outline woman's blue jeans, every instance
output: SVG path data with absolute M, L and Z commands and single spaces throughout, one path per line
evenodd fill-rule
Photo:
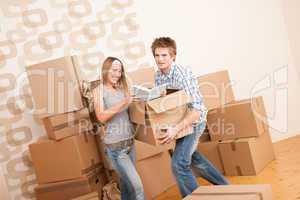
M 119 175 L 120 179 L 121 199 L 124 200 L 145 200 L 143 186 L 139 175 L 136 170 L 135 163 L 135 145 L 133 144 L 134 145 L 115 148 L 105 148 L 106 153 L 108 157 L 111 161 L 113 167 Z

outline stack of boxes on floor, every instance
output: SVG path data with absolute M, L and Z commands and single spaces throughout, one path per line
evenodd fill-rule
M 69 199 L 95 191 L 101 197 L 101 189 L 107 181 L 106 175 L 103 167 L 102 160 L 99 155 L 95 137 L 92 131 L 92 126 L 87 108 L 85 108 L 82 100 L 78 74 L 76 72 L 76 62 L 75 57 L 67 57 L 33 65 L 27 67 L 28 78 L 32 91 L 38 117 L 41 119 L 48 137 L 47 139 L 40 139 L 29 146 L 33 164 L 35 169 L 38 185 L 35 189 L 36 198 L 42 200 L 65 199 Z
M 97 85 L 100 81 L 87 82 L 80 76 L 75 56 L 56 59 L 27 67 L 27 71 L 29 82 L 31 87 L 36 109 L 35 113 L 42 122 L 48 137 L 47 139 L 40 139 L 29 146 L 29 148 L 36 174 L 38 185 L 35 189 L 36 198 L 41 200 L 66 199 L 101 199 L 101 192 L 102 188 L 108 181 L 108 179 L 116 179 L 109 161 L 105 155 L 103 145 L 99 135 L 95 134 L 95 116 L 93 112 L 93 106 L 89 105 L 91 98 L 91 91 L 86 91 L 85 83 Z M 145 143 L 150 141 L 154 131 L 149 127 L 139 124 L 136 131 L 142 136 L 147 134 L 150 138 L 144 137 L 144 141 L 136 141 L 136 166 L 142 180 L 147 199 L 152 199 L 166 190 L 175 184 L 170 165 L 171 161 L 169 150 L 173 148 L 174 144 L 166 146 L 155 146 Z M 154 68 L 146 68 L 128 73 L 131 84 L 141 85 L 149 84 L 154 85 Z M 130 114 L 135 115 L 132 110 L 131 108 Z M 87 98 L 87 93 L 89 93 L 89 98 Z
M 275 159 L 273 148 L 269 132 L 269 128 L 266 119 L 266 113 L 262 97 L 256 97 L 249 99 L 238 101 L 235 100 L 229 76 L 227 71 L 221 71 L 215 73 L 209 74 L 198 78 L 199 89 L 204 97 L 205 102 L 209 110 L 207 118 L 207 128 L 199 140 L 198 150 L 202 153 L 225 175 L 230 176 L 256 175 L 270 162 Z M 270 185 L 228 185 L 224 186 L 202 186 L 197 189 L 190 195 L 184 198 L 184 200 L 228 200 L 272 200 L 272 191 Z
M 256 175 L 270 162 L 275 159 L 273 148 L 269 132 L 269 128 L 266 119 L 266 113 L 262 97 L 255 97 L 238 101 L 235 100 L 228 73 L 227 71 L 222 71 L 202 76 L 198 78 L 198 83 L 206 104 L 209 109 L 207 120 L 207 128 L 206 133 L 200 139 L 198 149 L 207 156 L 210 161 L 223 173 L 228 176 Z

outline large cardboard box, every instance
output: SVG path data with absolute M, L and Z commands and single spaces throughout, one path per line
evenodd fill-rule
M 82 134 L 77 136 L 72 136 L 59 141 L 49 140 L 43 140 L 29 145 L 29 148 L 33 164 L 36 174 L 38 183 L 40 184 L 68 180 L 78 178 L 98 166 L 101 162 L 96 144 L 95 136 L 90 133 L 86 134 Z
M 203 186 L 199 187 L 190 195 L 184 198 L 183 200 L 272 200 L 272 190 L 270 185 L 264 184 L 261 184 L 257 185 L 237 185 L 215 186 Z
M 228 71 L 224 70 L 225 71 L 221 71 L 209 74 L 204 75 L 197 78 L 200 91 L 204 98 L 204 102 L 207 108 L 210 109 L 221 107 L 223 105 L 231 102 L 234 101 L 234 95 L 232 87 L 232 84 L 229 77 Z
M 198 151 L 206 157 L 223 175 L 224 173 L 224 168 L 219 150 L 218 146 L 219 144 L 219 142 L 217 141 L 199 141 L 198 147 Z
M 275 157 L 272 142 L 268 131 L 259 137 L 248 138 L 244 138 L 235 140 L 223 141 L 219 143 L 219 148 L 224 167 L 225 175 L 231 176 L 252 175 L 256 175 L 270 162 L 275 159 Z
M 33 65 L 26 67 L 28 78 L 36 108 L 36 113 L 41 117 L 68 112 L 77 110 L 81 109 L 83 105 L 81 97 L 80 86 L 79 80 L 82 80 L 77 72 L 79 68 L 78 67 L 77 60 L 75 56 L 68 56 L 66 57 L 60 58 Z
M 93 191 L 95 191 L 94 193 L 101 197 L 102 193 L 102 187 L 107 183 L 107 179 L 105 174 L 103 170 L 99 172 L 94 171 L 81 177 L 76 179 L 66 181 L 44 184 L 38 185 L 35 189 L 35 193 L 37 200 L 67 200 L 89 193 Z
M 137 138 L 138 140 L 154 145 L 160 145 L 159 140 L 161 137 L 170 126 L 174 126 L 182 120 L 183 120 L 189 110 L 188 111 L 187 104 L 191 101 L 191 97 L 186 94 L 185 91 L 181 90 L 153 100 L 145 102 L 146 101 L 134 101 L 129 107 L 129 112 L 131 121 L 137 124 L 145 125 L 147 127 L 151 127 L 151 129 L 147 129 L 146 134 L 139 134 L 140 132 L 138 130 Z M 180 138 L 192 132 L 192 127 L 190 127 L 180 131 L 175 138 Z M 141 132 L 145 133 L 144 131 Z
M 66 113 L 50 116 L 43 118 L 43 123 L 46 130 L 46 132 L 49 138 L 55 140 L 60 140 L 67 137 L 75 135 L 84 133 L 92 130 L 93 128 L 92 122 L 90 121 L 89 112 L 87 108 L 83 108 L 83 109 Z
M 172 186 L 176 184 L 175 180 L 172 174 L 171 165 L 171 158 L 168 152 L 166 150 L 165 152 L 159 153 L 136 162 L 136 167 L 139 175 L 140 175 L 143 185 L 146 198 L 147 199 L 152 199 L 158 195 L 162 193 Z
M 156 146 L 150 145 L 146 143 L 136 140 L 135 141 L 136 161 L 138 161 L 143 160 L 147 158 L 158 154 L 168 150 L 174 148 L 175 144 L 174 142 L 169 144 L 169 145 Z M 114 170 L 110 161 L 105 153 L 104 145 L 101 139 L 100 140 L 100 136 L 97 136 L 97 142 L 99 146 L 98 146 L 102 160 L 104 164 L 105 169 L 110 170 Z
M 155 83 L 155 71 L 154 67 L 147 67 L 143 68 L 140 68 L 136 70 L 132 71 L 130 71 L 127 73 L 127 77 L 130 85 L 138 85 L 143 86 L 149 88 L 150 88 L 154 87 Z
M 223 107 L 213 109 L 208 112 L 207 123 L 211 139 L 212 140 L 225 140 L 241 138 L 248 137 L 256 137 L 262 135 L 262 133 L 266 132 L 268 128 L 266 120 L 266 113 L 262 97 L 255 97 L 255 98 L 238 101 L 221 106 Z

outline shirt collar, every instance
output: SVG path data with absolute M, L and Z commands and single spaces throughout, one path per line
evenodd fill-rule
M 175 65 L 176 65 L 173 61 L 172 63 L 168 74 L 165 74 L 160 71 L 159 71 L 161 76 L 163 79 L 167 78 L 171 79 L 173 73 L 175 69 Z

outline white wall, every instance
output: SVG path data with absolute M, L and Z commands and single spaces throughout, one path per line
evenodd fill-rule
M 137 17 L 148 52 L 148 57 L 153 60 L 151 56 L 150 45 L 154 38 L 160 36 L 171 36 L 178 42 L 178 51 L 177 62 L 191 67 L 196 75 L 203 74 L 227 68 L 234 83 L 234 91 L 237 99 L 247 98 L 253 95 L 263 95 L 269 117 L 269 123 L 272 128 L 272 139 L 275 141 L 289 137 L 298 133 L 300 129 L 300 124 L 296 121 L 300 108 L 299 84 L 298 78 L 291 54 L 280 0 L 197 0 L 183 1 L 177 0 L 136 1 L 137 11 Z

